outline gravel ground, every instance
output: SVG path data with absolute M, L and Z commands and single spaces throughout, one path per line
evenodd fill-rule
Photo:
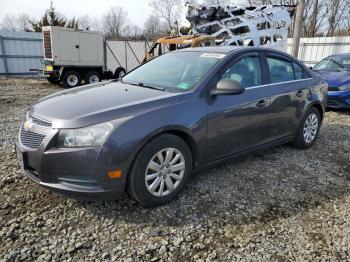
M 105 260 L 120 261 L 286 261 L 337 261 L 350 259 L 350 112 L 327 112 L 318 142 L 309 150 L 300 151 L 289 146 L 284 146 L 245 157 L 194 175 L 190 183 L 176 200 L 166 205 L 151 209 L 141 207 L 135 202 L 127 198 L 119 201 L 101 202 L 81 202 L 60 197 L 36 185 L 23 175 L 16 160 L 13 143 L 17 135 L 18 125 L 28 106 L 40 97 L 62 89 L 38 80 L 10 80 L 0 79 L 0 257 L 5 261 L 101 261 Z

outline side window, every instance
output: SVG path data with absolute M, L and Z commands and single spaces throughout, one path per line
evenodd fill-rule
M 303 69 L 297 64 L 293 62 L 293 66 L 294 70 L 295 78 L 297 80 L 303 79 Z
M 329 60 L 328 69 L 333 70 L 337 70 L 342 68 L 342 66 L 338 63 L 332 60 Z
M 261 85 L 262 83 L 261 74 L 260 61 L 258 56 L 246 56 L 237 61 L 224 72 L 220 79 L 231 79 L 239 82 L 242 86 L 247 87 L 255 86 L 257 85 Z
M 292 63 L 281 59 L 269 57 L 267 57 L 268 66 L 270 71 L 271 81 L 271 83 L 275 83 L 288 81 L 295 80 L 294 73 L 294 71 Z

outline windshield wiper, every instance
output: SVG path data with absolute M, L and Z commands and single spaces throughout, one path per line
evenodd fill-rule
M 155 90 L 165 91 L 165 88 L 157 87 L 146 85 L 145 84 L 141 82 L 137 83 L 135 83 L 123 82 L 126 84 L 138 86 L 146 88 L 154 89 Z

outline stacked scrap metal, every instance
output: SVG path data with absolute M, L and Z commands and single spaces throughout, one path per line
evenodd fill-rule
M 221 45 L 254 46 L 265 46 L 282 47 L 286 45 L 288 31 L 288 27 L 291 22 L 291 15 L 287 7 L 267 5 L 256 7 L 251 6 L 247 7 L 212 5 L 205 5 L 187 4 L 187 13 L 186 18 L 191 24 L 191 29 L 190 34 L 213 35 L 217 39 L 217 43 Z

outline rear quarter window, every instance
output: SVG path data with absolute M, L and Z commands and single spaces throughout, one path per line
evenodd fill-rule
M 302 66 L 295 62 L 287 59 L 267 56 L 267 61 L 270 73 L 270 77 L 271 83 L 287 82 L 288 81 L 299 80 L 304 79 L 310 77 L 309 73 L 305 70 Z
M 277 58 L 267 57 L 267 61 L 270 73 L 271 84 L 272 83 L 284 82 L 288 81 L 295 80 L 294 71 L 292 62 L 287 62 L 289 61 L 279 59 Z

